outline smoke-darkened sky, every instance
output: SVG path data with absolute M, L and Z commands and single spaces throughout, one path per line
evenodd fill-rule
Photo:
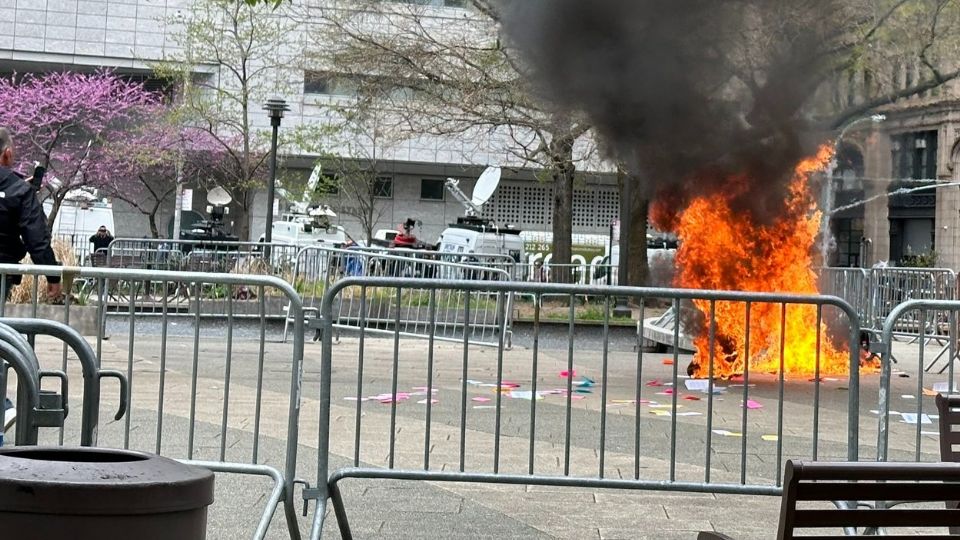
M 690 196 L 724 189 L 724 178 L 731 173 L 746 173 L 752 183 L 749 195 L 733 201 L 735 208 L 751 211 L 758 220 L 776 215 L 784 200 L 786 181 L 798 159 L 813 152 L 817 138 L 809 135 L 799 113 L 817 87 L 822 36 L 830 35 L 830 17 L 792 21 L 774 14 L 791 0 L 523 0 L 506 3 L 504 26 L 510 45 L 517 48 L 534 73 L 539 91 L 560 110 L 582 112 L 596 129 L 609 157 L 624 162 L 650 196 L 677 199 L 677 205 Z M 830 13 L 837 0 L 819 2 L 824 13 Z M 745 78 L 756 83 L 754 89 L 742 82 Z

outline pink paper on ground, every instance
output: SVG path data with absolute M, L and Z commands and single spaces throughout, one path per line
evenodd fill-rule
M 491 401 L 490 398 L 482 397 L 474 397 L 473 396 L 472 401 L 477 402 L 487 402 Z
M 746 405 L 747 409 L 758 409 L 763 407 L 763 405 L 756 401 L 752 400 L 747 400 Z
M 560 371 L 559 376 L 562 378 L 567 378 L 571 376 L 570 374 L 571 372 L 567 370 L 564 370 Z M 572 376 L 576 378 L 577 374 L 575 370 L 572 371 L 573 375 Z
M 655 387 L 663 386 L 663 383 L 658 379 L 654 379 L 649 381 L 646 383 L 646 386 Z

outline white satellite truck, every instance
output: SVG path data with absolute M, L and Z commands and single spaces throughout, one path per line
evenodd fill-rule
M 525 260 L 524 243 L 520 235 L 520 230 L 510 225 L 500 226 L 492 220 L 480 217 L 482 207 L 496 191 L 500 181 L 501 171 L 500 167 L 488 167 L 480 176 L 474 188 L 472 197 L 468 198 L 458 186 L 459 181 L 450 177 L 445 182 L 446 189 L 465 207 L 465 216 L 458 218 L 456 223 L 451 223 L 441 234 L 439 240 L 439 251 L 444 255 L 461 255 L 460 260 L 466 262 L 482 262 L 471 256 L 480 255 L 500 255 L 507 256 L 517 263 Z
M 346 244 L 348 240 L 345 230 L 342 226 L 334 225 L 330 221 L 338 215 L 326 205 L 309 204 L 309 197 L 316 189 L 320 180 L 321 169 L 318 165 L 313 170 L 303 193 L 298 197 L 294 196 L 282 187 L 276 188 L 281 197 L 290 202 L 289 211 L 282 213 L 279 218 L 272 223 L 271 232 L 271 242 L 278 244 L 287 244 L 303 247 L 320 244 L 338 248 Z M 260 243 L 265 241 L 265 233 L 259 239 Z

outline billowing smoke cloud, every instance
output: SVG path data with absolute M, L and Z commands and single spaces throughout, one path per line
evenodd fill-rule
M 784 200 L 786 181 L 798 159 L 811 153 L 817 140 L 807 135 L 800 113 L 819 84 L 818 76 L 826 36 L 831 36 L 830 22 L 835 0 L 815 2 L 818 13 L 798 9 L 795 0 L 516 0 L 505 4 L 504 26 L 509 41 L 532 67 L 542 92 L 561 111 L 581 111 L 596 129 L 609 156 L 626 164 L 650 196 L 674 200 L 678 206 L 691 196 L 723 189 L 728 175 L 741 172 L 754 184 L 733 206 L 739 210 L 750 210 L 758 220 L 776 215 Z

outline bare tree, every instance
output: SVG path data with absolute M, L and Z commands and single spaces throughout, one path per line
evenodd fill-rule
M 404 138 L 390 117 L 391 113 L 378 106 L 372 96 L 377 95 L 376 89 L 367 87 L 374 81 L 360 81 L 364 86 L 363 97 L 343 103 L 331 104 L 328 108 L 330 113 L 327 124 L 301 126 L 295 133 L 293 143 L 304 151 L 320 156 L 316 165 L 324 172 L 315 190 L 307 194 L 309 200 L 299 202 L 317 202 L 329 204 L 339 213 L 354 218 L 363 230 L 364 239 L 370 244 L 377 226 L 381 224 L 388 208 L 381 200 L 392 197 L 393 179 L 386 165 L 386 157 L 395 153 Z
M 532 87 L 532 79 L 514 52 L 499 39 L 499 13 L 492 3 L 475 1 L 475 9 L 456 18 L 432 18 L 428 7 L 367 0 L 359 0 L 348 5 L 329 4 L 316 8 L 313 17 L 319 29 L 310 33 L 318 39 L 312 59 L 315 70 L 355 81 L 379 81 L 377 85 L 357 84 L 357 93 L 390 113 L 382 121 L 415 136 L 454 137 L 469 143 L 463 154 L 481 151 L 501 153 L 520 165 L 540 168 L 554 188 L 553 215 L 554 262 L 569 263 L 571 252 L 573 192 L 577 169 L 594 156 L 589 125 L 581 115 L 559 110 L 539 98 Z M 558 281 L 568 281 L 570 276 L 557 276 Z M 371 87 L 376 87 L 373 94 L 364 94 Z
M 249 238 L 249 216 L 256 189 L 264 185 L 269 147 L 265 131 L 256 126 L 252 117 L 263 114 L 262 105 L 268 98 L 289 93 L 291 74 L 297 67 L 303 52 L 297 41 L 295 5 L 272 6 L 224 0 L 196 0 L 185 13 L 173 19 L 171 25 L 181 30 L 173 32 L 179 48 L 155 68 L 161 74 L 178 81 L 181 93 L 177 111 L 179 121 L 203 130 L 217 141 L 225 157 L 216 167 L 216 174 L 209 175 L 233 197 L 234 233 L 242 239 Z

